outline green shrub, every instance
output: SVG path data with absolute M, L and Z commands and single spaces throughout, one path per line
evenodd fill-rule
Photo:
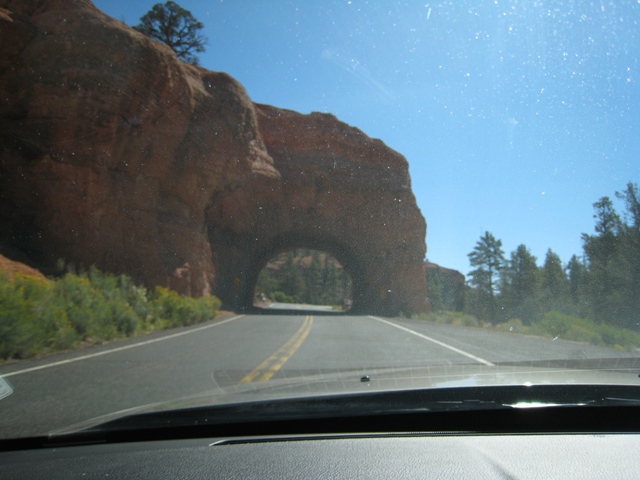
M 220 300 L 215 297 L 201 297 L 199 298 L 183 297 L 175 292 L 162 287 L 156 287 L 153 292 L 150 306 L 151 314 L 157 320 L 164 321 L 166 327 L 186 326 L 212 319 L 216 316 L 217 310 L 221 304 Z
M 46 322 L 48 335 L 47 340 L 47 346 L 53 350 L 61 350 L 70 348 L 79 340 L 79 336 L 73 328 L 69 319 L 65 311 L 56 306 L 52 306 L 50 309 L 46 310 L 44 317 Z
M 92 267 L 89 272 L 78 275 L 69 273 L 56 281 L 18 275 L 11 281 L 5 276 L 0 274 L 0 359 L 27 358 L 44 352 L 70 348 L 84 340 L 90 340 L 97 343 L 116 338 L 126 337 L 160 329 L 192 324 L 215 318 L 222 302 L 215 297 L 190 298 L 162 288 L 156 288 L 150 295 L 144 286 L 135 285 L 131 278 L 103 273 Z
M 436 323 L 472 327 L 479 327 L 480 323 L 476 317 L 467 313 L 452 311 L 441 311 L 439 312 L 421 313 L 412 315 L 411 318 L 416 319 L 430 321 Z
M 47 339 L 46 330 L 38 316 L 42 309 L 38 305 L 40 301 L 48 296 L 48 288 L 45 280 L 16 275 L 13 281 L 4 276 L 0 276 L 0 357 L 5 358 L 27 358 L 45 346 Z
M 556 311 L 551 311 L 544 315 L 541 320 L 535 322 L 531 325 L 533 333 L 549 336 L 558 337 L 562 336 L 564 338 L 571 325 L 576 325 L 582 321 L 583 319 L 564 314 Z
M 459 320 L 461 325 L 469 327 L 478 327 L 481 325 L 479 321 L 475 316 L 468 314 L 462 314 L 461 312 L 457 312 L 455 313 L 460 313 Z
M 40 305 L 50 297 L 48 281 L 36 278 L 16 275 L 13 281 L 9 281 L 7 277 L 0 276 L 0 357 L 5 358 L 25 358 L 33 355 L 38 351 L 46 347 L 49 340 L 49 323 L 45 314 L 47 310 Z
M 590 343 L 594 345 L 610 346 L 629 349 L 640 348 L 640 334 L 633 331 L 612 325 L 596 323 L 590 320 L 579 317 L 564 314 L 556 311 L 552 311 L 545 314 L 540 321 L 534 322 L 531 326 L 532 332 L 539 335 L 557 337 L 568 340 Z
M 628 349 L 640 348 L 640 333 L 630 330 L 613 326 L 612 325 L 600 324 L 600 333 L 604 343 L 616 347 L 620 347 Z
M 495 325 L 496 330 L 500 331 L 520 334 L 524 334 L 529 333 L 529 327 L 524 325 L 521 319 L 517 318 L 511 318 L 506 322 Z
M 292 296 L 280 291 L 275 291 L 270 294 L 271 299 L 275 302 L 280 303 L 296 303 L 296 299 Z
M 607 342 L 604 341 L 595 324 L 592 326 L 587 326 L 579 324 L 574 325 L 570 325 L 565 333 L 560 337 L 566 340 L 588 343 L 595 345 L 607 345 Z

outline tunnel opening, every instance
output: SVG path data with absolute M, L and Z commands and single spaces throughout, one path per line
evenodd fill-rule
M 257 276 L 253 298 L 253 306 L 260 308 L 293 309 L 309 309 L 323 311 L 345 312 L 350 310 L 353 304 L 353 281 L 350 274 L 339 260 L 328 252 L 309 248 L 291 248 L 279 252 L 268 260 Z
M 312 259 L 307 261 L 313 262 L 313 251 L 318 251 L 320 259 L 327 255 L 335 260 L 336 271 L 339 264 L 351 280 L 346 297 L 346 306 L 350 308 L 350 314 L 369 304 L 367 294 L 371 290 L 359 253 L 354 251 L 339 240 L 328 236 L 310 235 L 306 233 L 286 232 L 267 241 L 249 242 L 245 244 L 238 242 L 223 255 L 219 254 L 214 255 L 214 261 L 221 278 L 231 278 L 232 282 L 221 282 L 216 285 L 216 292 L 227 306 L 237 311 L 257 310 L 268 314 L 268 310 L 256 305 L 256 295 L 262 293 L 256 289 L 261 271 L 275 258 L 284 253 L 297 250 L 308 250 Z M 221 241 L 222 237 L 218 235 L 216 240 Z M 330 313 L 341 314 L 332 310 Z M 261 302 L 261 297 L 257 297 Z

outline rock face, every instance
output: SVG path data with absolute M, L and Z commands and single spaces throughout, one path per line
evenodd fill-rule
M 51 272 L 59 258 L 115 272 L 125 272 L 149 285 L 164 285 L 191 295 L 217 293 L 230 308 L 250 306 L 257 274 L 271 256 L 291 247 L 312 247 L 332 252 L 352 275 L 354 283 L 354 308 L 380 313 L 422 310 L 426 298 L 424 266 L 426 226 L 411 191 L 407 162 L 401 155 L 327 114 L 306 115 L 252 103 L 241 85 L 226 74 L 212 72 L 179 61 L 169 48 L 142 35 L 96 9 L 88 0 L 0 0 L 0 248 L 22 251 L 45 273 Z
M 259 129 L 265 145 L 281 177 L 270 181 L 254 176 L 248 187 L 229 193 L 210 211 L 211 241 L 215 252 L 225 252 L 217 257 L 216 266 L 224 269 L 224 277 L 242 275 L 246 282 L 237 279 L 223 297 L 237 295 L 241 304 L 249 302 L 252 295 L 253 284 L 260 270 L 273 255 L 291 247 L 314 248 L 331 252 L 352 276 L 354 287 L 354 309 L 387 313 L 418 311 L 424 308 L 426 286 L 422 261 L 425 253 L 424 239 L 426 226 L 411 191 L 407 162 L 401 155 L 385 146 L 381 141 L 371 139 L 358 130 L 338 121 L 333 115 L 314 113 L 307 115 L 263 105 L 256 105 Z
M 5 9 L 0 22 L 0 136 L 0 229 L 3 241 L 23 250 L 46 272 L 51 270 L 58 257 L 116 272 L 126 272 L 149 284 L 174 285 L 186 293 L 201 294 L 210 292 L 215 276 L 205 223 L 205 211 L 215 193 L 242 186 L 252 171 L 278 177 L 259 139 L 254 108 L 242 86 L 225 74 L 211 72 L 180 62 L 169 48 L 147 38 L 97 10 L 89 1 L 19 1 L 0 2 Z M 178 276 L 188 263 L 190 271 L 188 282 Z
M 465 276 L 457 270 L 449 269 L 430 262 L 426 262 L 427 292 L 429 300 L 435 299 L 444 310 L 455 311 L 462 311 L 464 307 L 465 295 Z M 431 301 L 430 307 L 434 307 Z
M 22 263 L 11 260 L 4 256 L 0 254 L 0 275 L 6 276 L 10 281 L 14 278 L 16 274 L 43 279 L 47 279 L 42 273 L 37 270 L 30 267 Z

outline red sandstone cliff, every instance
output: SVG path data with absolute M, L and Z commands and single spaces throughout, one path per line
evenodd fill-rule
M 41 272 L 22 263 L 11 260 L 0 254 L 0 275 L 6 275 L 10 280 L 13 279 L 16 274 L 43 279 L 45 279 L 45 277 Z
M 406 159 L 383 144 L 327 114 L 304 115 L 263 105 L 253 105 L 242 86 L 231 77 L 180 62 L 169 48 L 148 38 L 97 10 L 89 0 L 0 0 L 0 248 L 19 249 L 47 273 L 60 258 L 114 272 L 125 272 L 150 285 L 162 284 L 193 295 L 215 292 L 230 306 L 242 307 L 250 300 L 257 270 L 280 249 L 306 245 L 331 250 L 359 282 L 360 303 L 376 310 L 421 310 L 426 296 L 422 264 L 426 226 L 411 191 Z
M 1 64 L 0 85 L 0 118 L 2 149 L 0 153 L 0 226 L 5 242 L 16 243 L 46 269 L 61 257 L 113 271 L 124 271 L 151 284 L 166 284 L 175 269 L 188 263 L 192 270 L 190 291 L 209 292 L 214 276 L 209 243 L 203 224 L 205 210 L 215 193 L 240 186 L 252 170 L 266 176 L 277 176 L 258 136 L 254 107 L 242 86 L 226 74 L 210 72 L 179 61 L 168 47 L 153 41 L 97 10 L 89 1 L 4 1 L 5 14 L 0 20 Z
M 426 262 L 427 292 L 429 299 L 437 298 L 438 307 L 445 310 L 456 311 L 462 311 L 464 307 L 465 295 L 465 276 L 457 270 L 449 269 L 430 262 Z M 429 307 L 434 308 L 433 303 Z

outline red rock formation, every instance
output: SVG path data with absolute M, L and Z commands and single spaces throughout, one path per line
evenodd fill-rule
M 464 308 L 465 290 L 465 276 L 457 270 L 449 269 L 430 262 L 426 262 L 427 292 L 429 298 L 438 297 L 438 301 L 441 302 L 443 310 L 460 311 Z M 434 293 L 435 288 L 440 290 Z
M 60 258 L 114 272 L 125 272 L 150 285 L 166 285 L 194 296 L 214 291 L 232 308 L 249 305 L 257 272 L 272 255 L 285 248 L 304 246 L 326 249 L 335 255 L 352 274 L 357 305 L 375 312 L 416 311 L 424 308 L 425 288 L 423 268 L 425 224 L 412 195 L 406 159 L 383 144 L 325 114 L 306 115 L 252 103 L 241 85 L 224 73 L 215 73 L 179 61 L 169 48 L 142 35 L 96 9 L 88 0 L 0 0 L 0 244 L 26 253 L 46 273 Z
M 333 115 L 314 113 L 307 115 L 264 105 L 256 105 L 260 133 L 281 177 L 278 181 L 267 182 L 255 177 L 250 187 L 229 194 L 211 214 L 212 223 L 219 227 L 212 234 L 212 243 L 223 247 L 229 266 L 229 275 L 238 271 L 247 272 L 249 290 L 258 271 L 271 256 L 287 247 L 307 247 L 330 251 L 351 274 L 354 284 L 354 307 L 378 312 L 419 311 L 425 308 L 425 279 L 422 261 L 425 254 L 425 223 L 411 192 L 407 161 L 401 155 L 387 147 L 379 140 L 371 139 L 357 129 L 340 122 Z M 233 227 L 224 229 L 223 225 L 228 218 L 234 218 Z M 241 288 L 235 293 L 240 296 L 252 293 Z
M 258 137 L 254 108 L 242 86 L 226 74 L 212 72 L 180 62 L 169 48 L 146 37 L 96 9 L 89 1 L 19 1 L 1 2 L 5 13 L 0 19 L 0 123 L 1 146 L 0 157 L 0 229 L 5 240 L 27 251 L 43 268 L 50 269 L 59 257 L 117 272 L 126 272 L 150 284 L 171 285 L 174 270 L 190 264 L 190 291 L 195 294 L 209 292 L 214 276 L 210 247 L 204 226 L 206 207 L 216 193 L 241 186 L 250 172 L 278 177 Z
M 11 260 L 4 256 L 0 254 L 0 275 L 4 275 L 11 280 L 15 277 L 16 274 L 43 279 L 47 279 L 41 272 L 22 263 Z

